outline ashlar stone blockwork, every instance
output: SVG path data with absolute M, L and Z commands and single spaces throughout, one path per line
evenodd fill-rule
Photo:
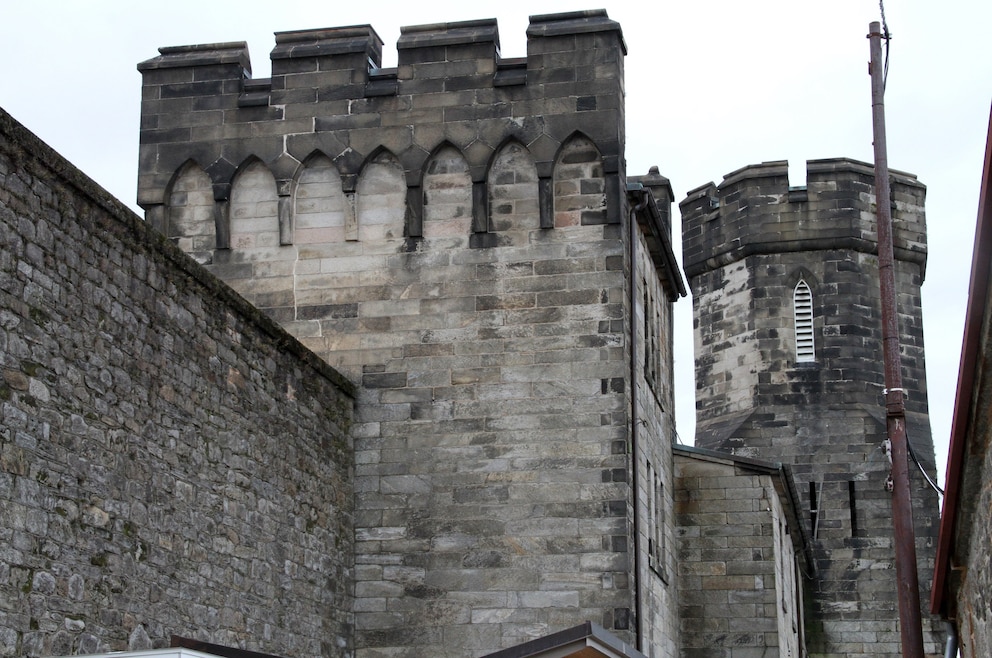
M 883 447 L 886 432 L 882 392 L 884 386 L 875 219 L 874 175 L 871 166 L 846 159 L 807 162 L 807 186 L 790 189 L 786 162 L 750 166 L 727 175 L 719 187 L 711 183 L 696 189 L 682 202 L 684 263 L 694 295 L 696 366 L 697 446 L 788 463 L 796 477 L 819 574 L 807 584 L 807 643 L 811 655 L 900 655 L 890 497 L 885 487 L 890 468 Z M 933 479 L 935 466 L 928 418 L 920 293 L 926 262 L 924 187 L 911 175 L 893 172 L 892 189 L 896 280 L 903 377 L 908 389 L 908 433 L 915 452 Z M 928 584 L 933 565 L 938 499 L 919 471 L 913 470 L 913 497 L 921 583 Z M 813 361 L 797 345 L 795 291 L 801 280 L 808 286 L 812 310 Z M 941 635 L 934 619 L 925 616 L 927 652 L 940 652 Z
M 675 449 L 676 521 L 679 540 L 679 562 L 681 643 L 683 656 L 749 656 L 776 655 L 785 658 L 799 658 L 805 655 L 802 600 L 807 576 L 815 573 L 808 534 L 803 529 L 797 493 L 788 466 L 678 445 Z
M 669 240 L 671 189 L 656 172 L 637 183 L 627 180 L 623 157 L 623 37 L 603 10 L 531 17 L 526 58 L 502 59 L 494 20 L 403 28 L 397 69 L 380 69 L 381 42 L 370 26 L 277 33 L 270 80 L 252 80 L 245 44 L 165 48 L 144 64 L 139 201 L 152 225 L 163 227 L 219 276 L 359 387 L 355 424 L 355 643 L 359 656 L 465 656 L 497 651 L 591 620 L 654 656 L 674 656 L 678 650 L 673 556 L 656 545 L 672 538 L 671 302 L 685 293 Z M 212 183 L 212 204 L 180 203 L 180 192 L 207 179 Z M 653 344 L 651 383 L 644 377 L 645 340 Z M 664 528 L 650 524 L 649 509 L 658 509 Z

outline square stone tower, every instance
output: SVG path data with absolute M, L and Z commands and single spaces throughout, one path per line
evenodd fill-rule
M 677 609 L 673 574 L 671 304 L 685 292 L 670 242 L 671 187 L 656 171 L 636 179 L 626 176 L 624 157 L 624 44 L 620 28 L 603 10 L 531 17 L 526 58 L 501 59 L 495 20 L 403 28 L 397 69 L 380 68 L 382 43 L 370 25 L 277 33 L 270 79 L 252 80 L 245 43 L 166 48 L 139 66 L 143 79 L 139 199 L 148 221 L 357 384 L 354 605 L 357 656 L 470 656 L 496 651 L 592 620 L 652 657 L 677 655 Z

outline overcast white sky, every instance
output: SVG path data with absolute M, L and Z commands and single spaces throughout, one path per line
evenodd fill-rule
M 227 41 L 248 41 L 255 78 L 268 77 L 274 31 L 371 23 L 384 41 L 384 66 L 395 65 L 399 26 L 498 17 L 503 57 L 524 56 L 528 15 L 604 7 L 622 26 L 629 51 L 626 62 L 628 173 L 641 174 L 654 164 L 671 179 L 678 200 L 689 190 L 747 164 L 788 158 L 793 186 L 804 184 L 804 160 L 846 156 L 872 162 L 867 27 L 881 16 L 876 0 L 750 0 L 705 0 L 579 3 L 575 0 L 505 0 L 494 2 L 380 0 L 376 2 L 172 0 L 159 2 L 116 0 L 6 2 L 0 12 L 0 105 L 135 211 L 140 79 L 135 64 L 156 55 L 157 47 Z M 969 0 L 947 3 L 919 0 L 888 0 L 884 11 L 893 37 L 886 103 L 890 167 L 914 173 L 928 186 L 929 261 L 923 295 L 931 418 L 942 479 L 957 372 L 983 155 L 992 97 L 992 52 L 981 35 L 992 22 L 992 1 Z M 693 414 L 691 300 L 679 302 L 676 348 L 679 432 L 691 443 Z

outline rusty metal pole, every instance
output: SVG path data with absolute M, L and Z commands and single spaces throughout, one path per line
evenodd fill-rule
M 872 21 L 869 27 L 871 80 L 879 269 L 882 312 L 882 327 L 886 411 L 888 438 L 891 443 L 893 493 L 892 508 L 897 586 L 903 658 L 924 658 L 920 601 L 908 460 L 905 407 L 900 358 L 900 346 L 896 300 L 889 176 L 885 134 L 884 107 L 884 80 L 880 24 Z

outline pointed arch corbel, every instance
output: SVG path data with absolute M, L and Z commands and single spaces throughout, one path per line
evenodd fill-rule
M 423 219 L 424 215 L 422 186 L 424 174 L 424 167 L 434 152 L 429 152 L 419 145 L 413 145 L 397 155 L 403 169 L 407 185 L 404 227 L 405 236 L 411 240 L 408 244 L 408 248 L 412 249 L 416 248 L 416 241 L 423 237 Z
M 303 163 L 292 156 L 284 152 L 268 167 L 275 178 L 278 201 L 277 209 L 280 245 L 284 246 L 294 244 L 294 234 L 293 199 L 299 175 L 302 171 Z
M 214 215 L 217 249 L 230 249 L 230 196 L 234 178 L 238 174 L 239 168 L 224 158 L 220 157 L 204 169 L 210 177 L 213 185 L 214 203 Z

